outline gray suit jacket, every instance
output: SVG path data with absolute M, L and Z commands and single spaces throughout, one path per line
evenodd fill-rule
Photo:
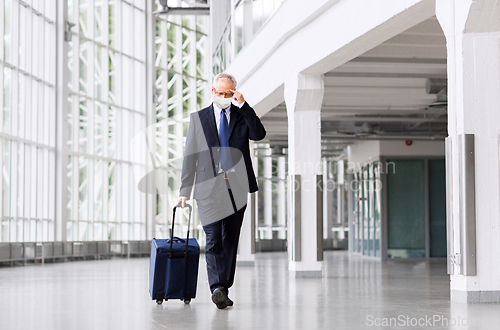
M 194 199 L 202 199 L 208 197 L 214 186 L 215 177 L 219 171 L 220 143 L 212 103 L 211 105 L 190 115 L 190 121 L 186 141 L 179 195 L 190 198 L 194 182 Z M 232 104 L 229 128 L 229 145 L 234 166 L 233 171 L 229 173 L 230 177 L 231 189 L 239 189 L 251 193 L 257 191 L 258 187 L 251 160 L 249 149 L 249 140 L 260 141 L 266 136 L 266 130 L 252 108 L 246 103 L 240 108 Z

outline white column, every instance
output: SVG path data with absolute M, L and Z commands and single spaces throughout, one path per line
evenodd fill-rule
M 499 171 L 500 101 L 500 18 L 500 2 L 484 0 L 468 1 L 438 0 L 436 6 L 436 14 L 447 38 L 448 62 L 448 130 L 451 147 L 448 156 L 451 160 L 451 196 L 447 196 L 450 205 L 451 225 L 447 229 L 453 229 L 449 253 L 457 257 L 451 268 L 451 300 L 462 302 L 500 302 L 500 266 L 498 257 L 500 250 L 500 184 Z M 460 217 L 465 212 L 464 203 L 460 201 L 470 195 L 476 211 L 463 218 L 465 222 L 475 219 L 475 271 L 470 275 L 463 275 L 463 257 L 462 252 L 464 239 L 459 236 L 471 231 L 465 231 Z M 474 192 L 469 189 L 460 189 L 459 180 L 466 173 L 459 168 L 461 155 L 458 149 L 459 136 L 465 134 L 474 134 Z
M 296 277 L 322 277 L 322 259 L 318 254 L 318 231 L 322 232 L 323 228 L 317 224 L 317 192 L 316 185 L 317 175 L 321 174 L 321 107 L 324 91 L 323 76 L 314 75 L 295 74 L 287 77 L 284 87 L 284 97 L 287 109 L 288 121 L 289 169 L 289 175 L 296 184 L 298 191 L 291 184 L 288 220 L 289 218 L 288 235 L 289 265 L 290 275 Z M 298 174 L 300 180 L 295 180 Z
M 263 158 L 264 168 L 264 178 L 265 178 L 263 186 L 264 202 L 264 222 L 265 226 L 264 235 L 264 239 L 273 239 L 272 227 L 273 223 L 272 212 L 273 203 L 272 194 L 272 159 L 271 157 L 272 151 L 269 147 L 265 153 L 265 157 Z
M 255 220 L 254 213 L 255 211 L 252 206 L 252 198 L 253 194 L 257 199 L 257 192 L 252 194 L 248 194 L 247 207 L 245 211 L 241 230 L 239 243 L 238 248 L 237 265 L 248 266 L 253 266 L 255 262 L 255 251 L 254 247 L 255 243 Z M 250 155 L 252 155 L 253 160 L 254 148 L 254 143 L 250 140 Z
M 334 214 L 332 206 L 334 201 L 333 191 L 335 187 L 335 181 L 331 175 L 331 167 L 332 161 L 325 158 L 323 161 L 323 199 L 323 237 L 329 239 L 333 238 L 333 232 L 332 230 L 333 226 Z
M 147 105 L 146 116 L 146 127 L 156 124 L 156 112 L 154 100 L 155 88 L 154 82 L 155 70 L 155 43 L 154 30 L 156 22 L 155 16 L 152 14 L 153 10 L 153 3 L 148 0 L 146 8 L 146 23 L 147 21 L 146 30 L 146 75 L 147 79 L 146 84 L 146 101 Z M 146 195 L 146 239 L 150 240 L 156 237 L 156 202 L 156 194 L 149 194 Z M 151 138 L 151 144 L 155 145 L 156 134 L 152 134 L 147 138 Z M 151 180 L 148 180 L 148 185 L 153 185 L 155 184 Z M 168 95 L 166 92 L 164 95 Z
M 278 174 L 278 179 L 277 204 L 277 222 L 280 227 L 278 234 L 279 239 L 286 239 L 286 194 L 285 190 L 286 170 L 286 166 L 285 157 L 278 157 L 278 166 L 277 170 Z
M 339 239 L 345 239 L 345 230 L 343 217 L 344 215 L 344 191 L 343 187 L 344 179 L 344 160 L 340 160 L 336 163 L 337 169 L 337 178 L 336 182 L 337 184 L 337 223 L 340 223 L 340 230 L 337 237 Z
M 57 67 L 57 84 L 56 117 L 57 122 L 56 141 L 56 184 L 55 193 L 55 221 L 54 225 L 55 233 L 54 237 L 56 241 L 67 241 L 67 221 L 68 217 L 67 206 L 67 191 L 68 183 L 67 176 L 68 154 L 67 144 L 68 136 L 67 114 L 68 110 L 68 70 L 67 66 L 68 58 L 68 44 L 64 39 L 65 30 L 68 19 L 68 12 L 67 1 L 63 1 L 57 5 Z M 78 131 L 77 127 L 73 126 L 73 131 Z M 77 167 L 72 168 L 75 173 Z M 77 143 L 77 140 L 73 140 L 73 143 Z M 75 58 L 79 58 L 76 53 Z M 78 67 L 75 63 L 74 67 Z M 74 174 L 73 177 L 78 176 Z

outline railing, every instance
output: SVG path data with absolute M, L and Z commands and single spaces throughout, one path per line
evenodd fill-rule
M 250 21 L 243 24 L 243 21 L 238 21 L 238 17 L 243 18 L 246 14 L 236 15 L 236 11 L 243 10 L 243 1 L 236 2 L 235 7 L 235 14 L 227 19 L 222 32 L 212 54 L 212 71 L 214 75 L 224 71 L 230 65 L 234 58 L 253 38 L 271 18 L 285 0 L 274 0 L 274 3 L 270 5 L 273 0 L 265 0 L 258 3 L 252 10 L 253 15 Z M 243 35 L 236 30 L 238 29 L 253 28 L 252 36 L 247 40 L 243 41 Z M 264 14 L 264 7 L 272 9 Z M 261 9 L 257 7 L 261 5 Z
M 43 263 L 46 261 L 68 261 L 85 259 L 96 259 L 114 257 L 149 256 L 150 252 L 151 241 L 75 241 L 73 242 L 32 242 L 0 243 L 0 266 L 22 262 L 24 265 L 27 262 L 39 262 Z

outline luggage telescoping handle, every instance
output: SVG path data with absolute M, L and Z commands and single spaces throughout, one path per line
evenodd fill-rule
M 185 204 L 186 208 L 187 206 L 189 210 L 188 221 L 188 226 L 186 242 L 186 247 L 185 252 L 179 253 L 172 253 L 172 252 L 174 233 L 175 218 L 176 208 L 180 207 L 182 206 L 181 202 L 173 207 L 173 213 L 171 237 L 170 247 L 170 251 L 168 255 L 169 258 L 175 257 L 182 256 L 185 258 L 189 257 L 188 256 L 188 245 L 189 241 L 190 225 L 191 220 L 192 206 L 186 203 Z

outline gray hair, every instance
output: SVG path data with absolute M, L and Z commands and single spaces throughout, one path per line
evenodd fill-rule
M 220 73 L 215 76 L 213 81 L 213 85 L 215 85 L 218 80 L 221 80 L 232 81 L 234 86 L 234 89 L 236 89 L 237 83 L 236 79 L 231 75 L 223 72 L 224 73 Z

